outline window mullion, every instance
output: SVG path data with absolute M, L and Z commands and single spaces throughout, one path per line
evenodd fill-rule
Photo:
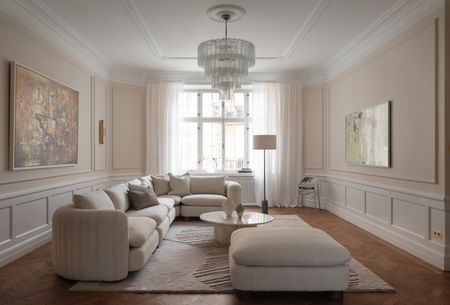
M 198 169 L 201 170 L 203 169 L 203 161 L 202 163 L 203 157 L 203 122 L 202 105 L 203 101 L 202 99 L 202 95 L 199 91 L 197 94 L 197 145 L 197 149 Z
M 222 170 L 225 170 L 225 101 L 222 101 L 222 138 Z

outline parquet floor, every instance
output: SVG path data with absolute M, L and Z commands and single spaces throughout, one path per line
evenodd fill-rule
M 292 304 L 337 304 L 322 293 L 254 293 L 249 299 L 239 300 L 234 294 L 146 294 L 124 293 L 69 293 L 68 290 L 75 282 L 60 278 L 53 273 L 51 262 L 51 246 L 48 244 L 10 264 L 0 269 L 0 304 L 10 305 L 19 304 L 77 304 L 81 305 L 122 304 L 147 304 L 164 305 L 187 304 L 223 305 L 252 304 L 264 305 L 269 304 L 285 305 Z M 328 212 L 305 208 L 303 209 L 281 208 L 269 210 L 271 214 L 297 214 L 313 226 L 324 230 L 342 244 L 348 248 L 354 257 L 397 289 L 396 293 L 345 293 L 343 304 L 368 305 L 413 305 L 417 304 L 436 305 L 450 305 L 450 272 L 443 272 L 345 221 Z

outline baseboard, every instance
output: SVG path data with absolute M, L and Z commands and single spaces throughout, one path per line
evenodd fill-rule
M 325 205 L 327 210 L 339 217 L 357 226 L 382 239 L 415 256 L 442 270 L 448 271 L 450 266 L 444 262 L 449 259 L 449 258 L 440 253 L 437 252 L 403 235 L 399 235 L 388 228 L 381 226 L 355 213 L 351 212 L 348 208 L 342 207 L 336 203 L 332 202 L 325 198 Z
M 51 229 L 46 231 L 32 237 L 22 242 L 17 244 L 10 248 L 8 248 L 2 252 L 0 252 L 0 268 L 27 254 L 44 245 L 51 241 Z

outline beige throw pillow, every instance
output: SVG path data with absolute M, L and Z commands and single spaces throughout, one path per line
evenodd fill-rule
M 176 176 L 170 173 L 169 174 L 169 182 L 171 191 L 167 194 L 171 195 L 184 196 L 189 195 L 191 194 L 190 190 L 189 177 L 189 173 L 187 173 L 181 176 Z
M 164 195 L 168 194 L 170 190 L 170 185 L 169 181 L 166 176 L 157 176 L 151 175 L 152 185 L 153 183 L 153 188 L 157 196 Z
M 138 210 L 148 207 L 152 206 L 159 205 L 159 202 L 156 195 L 147 185 L 143 184 L 142 185 L 128 184 L 129 188 L 128 195 L 133 209 Z
M 73 198 L 74 207 L 80 209 L 87 209 L 110 210 L 114 210 L 115 208 L 113 203 L 107 194 L 103 191 L 98 191 L 94 192 L 90 192 L 83 194 L 75 194 Z
M 190 192 L 193 194 L 216 194 L 225 195 L 225 176 L 190 176 Z

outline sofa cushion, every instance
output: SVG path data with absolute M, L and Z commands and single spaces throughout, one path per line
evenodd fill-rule
M 156 227 L 156 223 L 153 219 L 146 217 L 128 217 L 129 241 L 130 247 L 141 247 L 145 242 L 149 238 Z
M 225 176 L 205 176 L 201 177 L 197 176 L 191 176 L 189 180 L 190 182 L 190 192 L 193 194 L 214 194 L 225 195 Z
M 160 205 L 166 206 L 169 212 L 175 205 L 175 201 L 171 198 L 158 197 L 157 200 L 158 200 Z
M 139 216 L 144 217 L 148 217 L 156 221 L 157 225 L 161 224 L 164 220 L 168 213 L 168 210 L 166 206 L 162 205 L 158 205 L 156 206 L 149 207 L 139 210 L 137 210 L 131 209 L 126 212 L 127 215 L 133 217 Z
M 154 191 L 157 195 L 158 196 L 168 194 L 170 190 L 170 186 L 168 178 L 165 176 L 156 176 L 152 175 L 151 177 Z
M 197 194 L 195 195 L 190 195 L 186 196 L 181 199 L 181 203 L 185 205 L 202 206 L 221 206 L 223 202 L 223 201 L 227 199 L 225 196 L 213 194 Z
M 140 179 L 136 178 L 130 181 L 128 181 L 128 186 L 131 185 L 141 185 L 142 183 L 142 181 Z
M 149 186 L 149 188 L 151 188 L 154 192 L 154 189 L 152 181 L 150 176 L 145 176 L 138 178 L 141 182 Z
M 170 173 L 169 172 L 169 176 L 170 192 L 167 194 L 172 195 L 185 196 L 191 194 L 190 190 L 189 177 L 189 173 L 180 176 L 176 176 Z
M 138 210 L 148 207 L 158 205 L 159 203 L 158 199 L 156 195 L 153 190 L 149 188 L 146 184 L 142 184 L 138 185 L 129 184 L 129 188 L 128 195 L 129 196 L 131 205 L 133 209 Z
M 269 228 L 246 228 L 234 231 L 231 238 L 230 254 L 235 262 L 240 265 L 259 266 L 308 266 L 312 267 L 321 266 L 331 266 L 342 265 L 350 261 L 351 256 L 348 250 L 323 231 L 318 229 L 308 228 L 294 228 L 273 227 Z
M 158 196 L 158 198 L 169 198 L 174 200 L 175 204 L 175 205 L 179 205 L 181 202 L 181 197 L 176 195 L 160 195 L 162 196 Z
M 74 207 L 80 209 L 87 209 L 110 210 L 114 210 L 115 208 L 113 203 L 107 194 L 103 191 L 97 191 L 93 192 L 88 192 L 84 194 L 75 194 L 73 198 Z
M 128 188 L 126 184 L 119 184 L 104 190 L 106 194 L 110 197 L 116 209 L 126 212 L 130 207 L 130 203 L 129 198 L 127 194 L 128 192 Z

